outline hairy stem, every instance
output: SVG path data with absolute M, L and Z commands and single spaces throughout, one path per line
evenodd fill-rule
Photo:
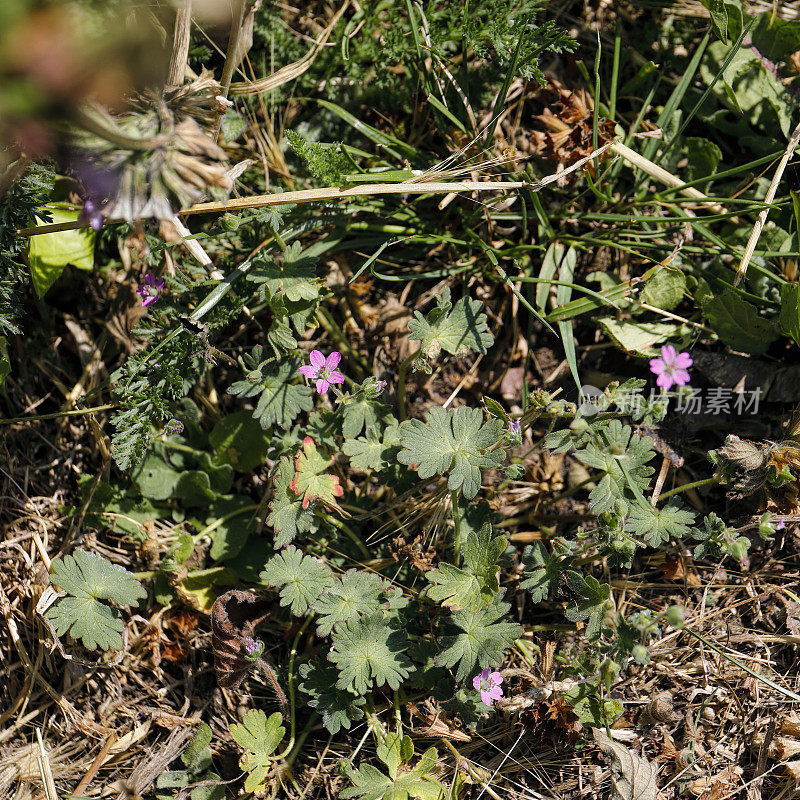
M 721 483 L 715 476 L 710 478 L 704 479 L 689 483 L 675 488 L 660 495 L 660 500 L 663 500 L 673 495 L 692 489 L 714 484 Z
M 405 393 L 406 377 L 408 368 L 412 362 L 419 355 L 419 349 L 405 358 L 401 363 L 398 372 L 397 398 L 398 406 L 398 417 L 401 422 L 406 419 L 406 410 Z
M 463 536 L 460 511 L 458 503 L 458 493 L 454 490 L 451 494 L 451 501 L 454 524 L 454 561 L 456 565 L 460 567 L 463 559 Z

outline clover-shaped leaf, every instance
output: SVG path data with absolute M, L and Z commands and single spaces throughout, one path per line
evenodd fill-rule
M 332 637 L 333 647 L 328 657 L 339 669 L 339 679 L 335 686 L 361 696 L 374 685 L 380 686 L 386 684 L 393 689 L 397 689 L 403 680 L 411 674 L 413 667 L 405 652 L 408 642 L 405 632 L 394 628 L 384 619 L 382 614 L 378 613 L 350 620 L 337 625 Z
M 495 340 L 488 328 L 487 317 L 479 300 L 471 300 L 467 295 L 451 304 L 449 287 L 437 298 L 437 306 L 424 317 L 419 311 L 415 311 L 415 318 L 409 321 L 410 334 L 408 339 L 421 341 L 421 354 L 428 359 L 434 360 L 444 350 L 453 355 L 460 355 L 471 350 L 484 355 Z
M 336 498 L 342 496 L 343 492 L 338 477 L 325 472 L 333 463 L 333 459 L 325 459 L 318 450 L 314 441 L 309 437 L 305 437 L 303 441 L 303 448 L 295 457 L 295 474 L 290 487 L 296 494 L 302 496 L 302 507 L 306 510 L 312 500 L 318 499 L 330 506 L 336 505 Z
M 498 466 L 506 456 L 501 448 L 491 451 L 490 447 L 498 442 L 502 425 L 502 420 L 492 419 L 484 423 L 482 413 L 479 409 L 462 407 L 453 412 L 437 406 L 428 412 L 425 423 L 419 420 L 411 420 L 401 423 L 400 434 L 402 448 L 396 459 L 404 465 L 415 465 L 421 479 L 448 473 L 448 488 L 452 491 L 460 491 L 467 500 L 476 495 L 481 484 L 483 470 Z
M 330 568 L 312 556 L 303 554 L 291 544 L 270 559 L 261 573 L 262 580 L 268 585 L 280 588 L 280 605 L 289 606 L 293 616 L 302 616 L 308 611 L 309 607 L 320 595 L 325 588 L 333 585 L 334 579 Z
M 124 627 L 117 611 L 99 600 L 111 600 L 121 605 L 130 605 L 147 594 L 138 580 L 121 567 L 94 553 L 79 549 L 71 555 L 55 559 L 51 567 L 51 581 L 69 596 L 61 599 L 47 610 L 46 615 L 54 625 L 59 637 L 69 631 L 72 636 L 81 639 L 86 648 L 93 649 L 99 647 L 104 650 L 122 647 L 121 633 Z
M 245 714 L 242 724 L 232 724 L 230 730 L 232 738 L 246 751 L 240 761 L 241 768 L 249 773 L 245 781 L 244 790 L 249 793 L 264 789 L 266 776 L 272 763 L 271 757 L 285 734 L 285 728 L 281 725 L 282 715 L 277 711 L 268 718 L 263 711 L 252 709 Z

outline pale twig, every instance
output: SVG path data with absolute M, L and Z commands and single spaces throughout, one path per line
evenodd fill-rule
M 750 261 L 754 252 L 769 212 L 769 207 L 764 207 L 760 213 L 756 221 L 737 269 L 733 282 L 733 286 L 737 286 L 745 275 Z M 800 141 L 800 123 L 793 132 L 786 149 L 777 167 L 763 202 L 768 205 L 772 203 L 776 194 L 778 186 L 788 163 Z
M 185 74 L 191 35 L 192 0 L 182 0 L 176 12 L 175 25 L 173 39 L 173 46 L 169 68 L 167 82 L 167 86 L 179 86 L 183 84 Z

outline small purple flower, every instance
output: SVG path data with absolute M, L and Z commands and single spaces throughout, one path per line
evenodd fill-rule
M 781 530 L 785 529 L 786 526 L 785 521 L 783 517 L 779 517 L 777 518 L 777 522 L 775 525 L 775 529 L 777 530 Z
M 498 672 L 490 672 L 489 668 L 487 668 L 473 678 L 473 685 L 475 689 L 480 692 L 482 702 L 487 705 L 492 705 L 493 701 L 498 700 L 504 695 L 501 686 L 503 679 L 502 675 Z
M 513 445 L 519 445 L 522 443 L 521 420 L 509 420 L 507 429 L 506 429 L 505 434 L 508 442 Z
M 245 650 L 250 657 L 255 654 L 258 649 L 258 643 L 247 635 L 244 639 Z
M 103 227 L 104 221 L 104 215 L 97 208 L 95 203 L 88 198 L 84 203 L 80 216 L 80 222 L 88 222 L 90 226 L 93 230 L 98 231 Z
M 163 278 L 157 280 L 150 272 L 145 275 L 144 284 L 139 284 L 136 293 L 142 297 L 142 306 L 147 307 L 157 301 L 160 295 L 165 283 Z
M 323 353 L 317 350 L 312 350 L 309 356 L 310 364 L 299 367 L 300 373 L 309 379 L 316 381 L 316 391 L 321 394 L 326 393 L 331 384 L 342 384 L 345 379 L 342 373 L 335 369 L 341 361 L 341 353 L 334 351 L 326 358 Z
M 668 391 L 673 385 L 682 386 L 688 384 L 690 380 L 688 369 L 694 362 L 688 352 L 678 353 L 673 345 L 666 345 L 661 348 L 661 358 L 650 359 L 650 369 L 657 377 L 656 384 Z
M 183 423 L 178 420 L 173 418 L 168 421 L 164 428 L 164 434 L 168 436 L 181 434 L 184 429 Z

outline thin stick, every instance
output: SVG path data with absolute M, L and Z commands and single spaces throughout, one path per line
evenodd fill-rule
M 737 286 L 744 277 L 769 213 L 769 208 L 764 208 L 759 215 L 753 228 L 733 281 L 733 287 Z M 778 186 L 788 163 L 800 141 L 800 123 L 793 132 L 788 145 L 777 167 L 764 199 L 765 204 L 771 204 L 777 192 Z
M 237 0 L 236 8 L 232 18 L 225 61 L 223 67 L 220 82 L 220 97 L 227 98 L 233 74 L 238 63 L 241 59 L 240 44 L 242 37 L 245 8 L 245 0 Z M 222 116 L 220 112 L 216 125 L 214 138 L 218 140 L 221 134 Z
M 167 82 L 167 86 L 179 86 L 183 84 L 184 80 L 191 36 L 192 0 L 182 0 L 181 4 L 176 11 L 176 15 L 173 42 L 173 48 L 169 68 Z
M 111 747 L 116 743 L 117 739 L 116 733 L 112 732 L 106 740 L 92 763 L 89 769 L 76 787 L 72 794 L 74 796 L 81 796 L 96 775 L 106 758 Z

